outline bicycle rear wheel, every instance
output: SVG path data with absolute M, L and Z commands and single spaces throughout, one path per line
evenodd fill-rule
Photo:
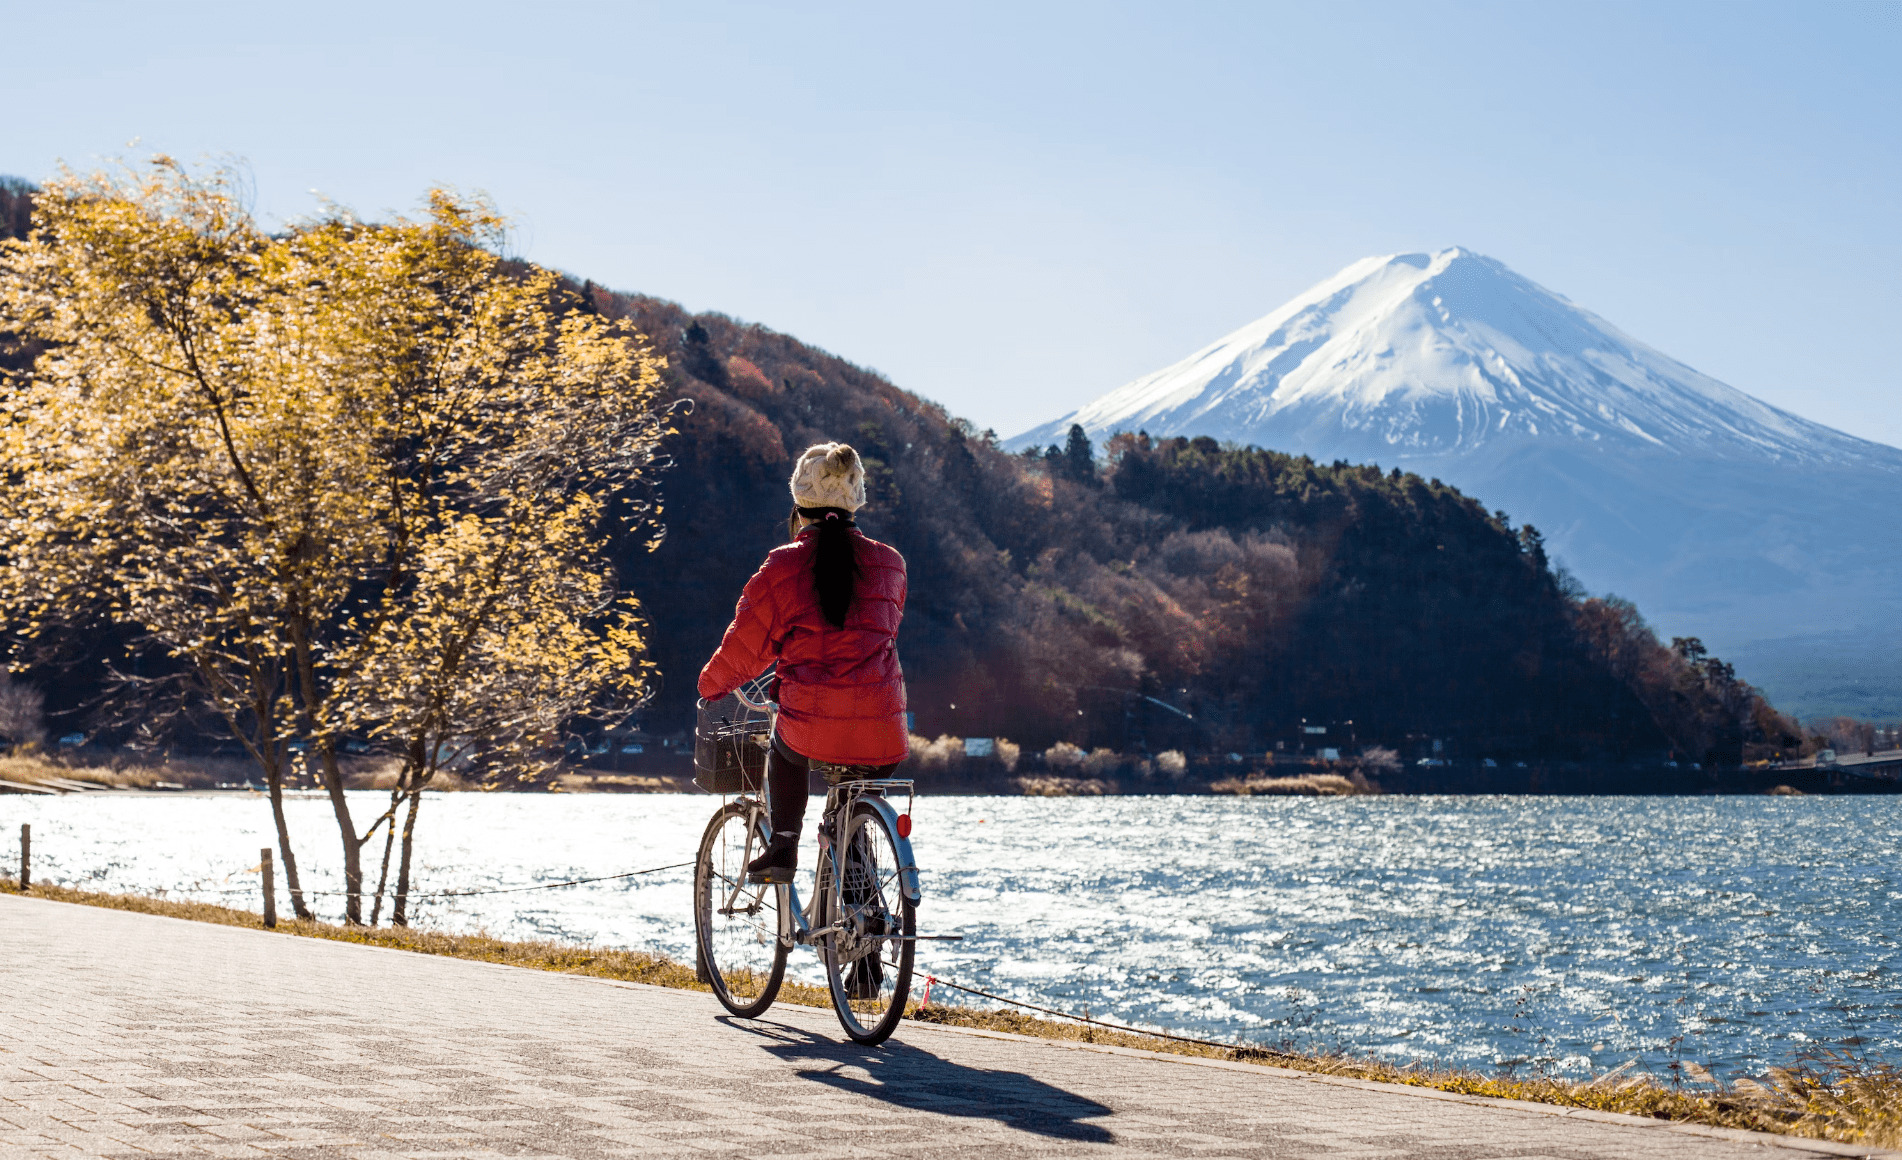
M 737 1016 L 757 1017 L 775 1000 L 782 982 L 791 938 L 790 890 L 786 885 L 747 885 L 745 863 L 760 853 L 769 837 L 763 810 L 747 799 L 728 803 L 713 816 L 703 837 L 694 876 L 694 917 L 703 975 L 724 1007 Z
M 901 889 L 896 841 L 882 813 L 867 802 L 857 803 L 833 847 L 833 866 L 841 876 L 836 931 L 823 937 L 821 948 L 834 1008 L 847 1035 L 857 1043 L 875 1045 L 889 1037 L 903 1016 L 909 993 L 914 956 L 915 908 Z

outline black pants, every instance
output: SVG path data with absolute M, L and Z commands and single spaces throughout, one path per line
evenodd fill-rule
M 767 778 L 771 805 L 772 825 L 775 832 L 801 832 L 809 795 L 808 782 L 810 760 L 790 749 L 776 733 L 767 761 Z M 888 777 L 897 769 L 899 762 L 870 768 L 869 776 Z

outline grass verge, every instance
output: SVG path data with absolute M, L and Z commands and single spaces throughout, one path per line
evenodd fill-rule
M 1694 1063 L 1682 1067 L 1690 1083 L 1619 1069 L 1585 1082 L 1546 1076 L 1521 1077 L 1354 1058 L 1180 1042 L 1012 1012 L 933 1002 L 925 1007 L 914 1002 L 908 1016 L 916 1021 L 1210 1058 L 1261 1063 L 1314 1073 L 1729 1128 L 1763 1131 L 1877 1147 L 1902 1146 L 1902 1068 L 1833 1052 L 1755 1076 L 1721 1081 Z M 706 992 L 691 966 L 654 954 L 543 942 L 522 942 L 412 928 L 350 927 L 309 921 L 279 920 L 279 933 Z M 263 925 L 259 914 L 216 905 L 35 884 L 30 897 L 256 929 Z M 787 981 L 780 1000 L 817 1008 L 830 1004 L 825 989 Z M 0 879 L 0 894 L 21 894 L 16 882 Z

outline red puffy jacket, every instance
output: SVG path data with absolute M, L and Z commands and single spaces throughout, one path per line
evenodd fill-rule
M 825 619 L 819 604 L 812 566 L 817 529 L 807 528 L 793 542 L 772 551 L 742 591 L 734 619 L 698 679 L 698 693 L 709 701 L 723 697 L 777 660 L 778 734 L 790 749 L 811 760 L 849 764 L 881 765 L 902 761 L 908 754 L 905 686 L 895 644 L 907 594 L 905 561 L 895 549 L 852 530 L 858 568 L 853 601 L 841 629 Z

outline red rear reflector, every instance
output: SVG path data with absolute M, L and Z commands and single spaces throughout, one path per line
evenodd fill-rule
M 911 832 L 912 826 L 911 816 L 907 813 L 899 816 L 897 820 L 897 829 L 898 835 L 902 838 L 908 838 Z

